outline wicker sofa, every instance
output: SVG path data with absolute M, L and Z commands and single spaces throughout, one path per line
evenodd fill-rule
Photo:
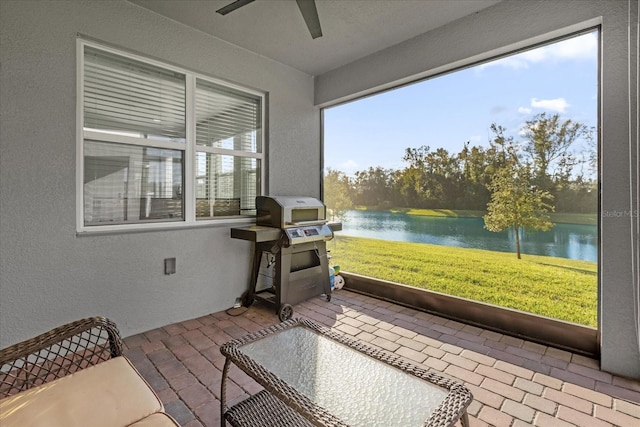
M 1 427 L 28 426 L 76 427 L 84 426 L 105 427 L 174 427 L 178 425 L 172 417 L 164 412 L 162 402 L 127 358 L 122 355 L 122 343 L 116 325 L 107 319 L 96 317 L 76 321 L 49 331 L 34 338 L 14 345 L 0 351 L 0 423 Z

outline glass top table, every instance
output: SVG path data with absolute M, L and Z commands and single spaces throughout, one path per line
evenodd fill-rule
M 227 357 L 223 374 L 221 405 L 223 418 L 233 425 L 306 425 L 375 426 L 451 426 L 460 418 L 464 426 L 468 424 L 466 409 L 473 397 L 463 385 L 413 365 L 393 354 L 369 346 L 307 320 L 298 319 L 285 322 L 223 345 L 220 351 Z M 226 409 L 225 396 L 226 379 L 230 362 L 235 364 L 265 388 L 261 395 Z M 289 416 L 293 421 L 285 423 L 278 416 Z M 283 415 L 276 412 L 289 412 Z

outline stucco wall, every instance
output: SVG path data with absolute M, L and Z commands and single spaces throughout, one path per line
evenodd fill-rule
M 627 81 L 627 0 L 506 1 L 474 15 L 316 78 L 315 87 L 311 77 L 122 1 L 0 1 L 0 116 L 2 120 L 0 132 L 0 348 L 65 322 L 86 316 L 104 315 L 116 320 L 125 336 L 179 320 L 191 318 L 229 307 L 247 286 L 250 258 L 248 242 L 229 239 L 229 226 L 100 236 L 77 237 L 75 231 L 76 64 L 75 51 L 77 33 L 193 70 L 269 92 L 270 193 L 318 195 L 320 184 L 319 116 L 316 105 L 324 105 L 434 73 L 541 40 L 601 21 L 603 26 L 602 145 L 602 211 L 627 211 L 629 207 L 629 118 L 637 117 L 637 98 L 630 112 Z M 602 238 L 600 263 L 602 355 L 602 369 L 623 375 L 640 377 L 640 357 L 634 325 L 630 224 L 627 217 L 606 217 L 601 220 Z M 163 275 L 163 258 L 177 257 L 177 274 Z M 632 1 L 632 22 L 637 22 L 637 3 Z M 634 94 L 638 81 L 632 80 Z
M 465 65 L 542 41 L 602 23 L 601 148 L 601 212 L 618 212 L 622 215 L 601 216 L 600 275 L 600 305 L 601 365 L 604 370 L 640 379 L 640 356 L 634 308 L 638 303 L 634 290 L 632 256 L 638 264 L 638 251 L 632 254 L 631 218 L 623 213 L 638 209 L 638 202 L 630 197 L 630 182 L 638 182 L 637 158 L 638 154 L 637 123 L 638 109 L 637 86 L 637 46 L 638 2 L 631 0 L 596 0 L 506 1 L 468 17 L 320 76 L 316 80 L 315 103 L 325 106 Z M 630 22 L 632 30 L 630 52 L 628 48 L 627 29 Z M 629 87 L 629 51 L 631 55 L 631 87 Z M 630 171 L 630 153 L 634 169 Z
M 4 1 L 0 2 L 1 71 L 0 78 L 0 273 L 0 348 L 84 316 L 105 315 L 117 322 L 124 336 L 228 308 L 247 287 L 250 264 L 250 243 L 229 238 L 229 226 L 96 236 L 76 236 L 75 212 L 76 88 L 76 33 L 192 70 L 268 92 L 269 103 L 270 191 L 274 194 L 301 194 L 319 196 L 319 174 L 308 174 L 320 167 L 319 134 L 320 122 L 318 108 L 313 106 L 313 78 L 307 75 L 191 29 L 124 1 Z M 163 275 L 163 258 L 177 257 L 177 273 L 169 276 Z

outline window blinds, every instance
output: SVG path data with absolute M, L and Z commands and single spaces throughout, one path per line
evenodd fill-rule
M 84 128 L 89 129 L 144 138 L 184 142 L 186 138 L 185 111 L 185 75 L 86 46 L 84 56 Z
M 260 130 L 261 122 L 261 98 L 242 92 L 198 79 L 196 85 L 196 139 L 197 145 L 234 150 L 253 152 L 258 152 L 257 134 Z

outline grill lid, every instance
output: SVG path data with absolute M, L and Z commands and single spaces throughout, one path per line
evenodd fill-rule
M 256 224 L 259 225 L 282 228 L 282 229 L 302 226 L 321 225 L 326 224 L 326 209 L 324 204 L 319 200 L 311 197 L 295 196 L 256 196 L 256 203 L 257 215 Z

